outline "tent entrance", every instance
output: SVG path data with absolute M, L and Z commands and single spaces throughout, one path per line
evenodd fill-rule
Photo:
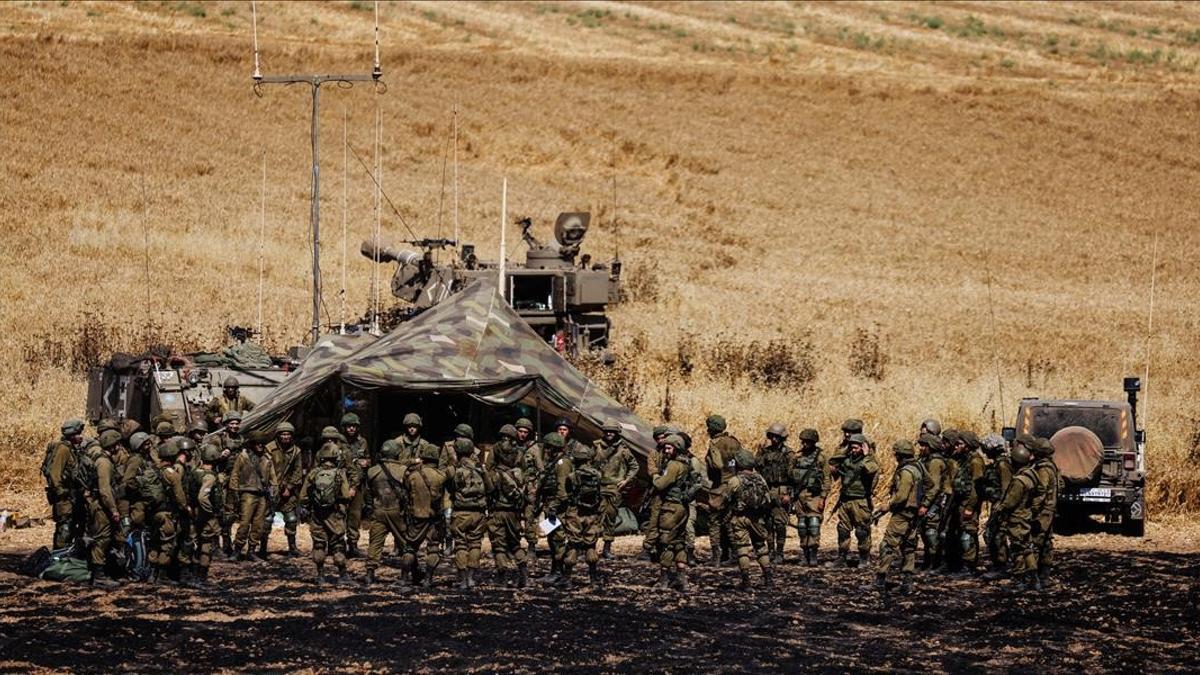
M 485 445 L 493 443 L 501 426 L 512 422 L 527 412 L 524 406 L 494 406 L 485 404 L 465 393 L 453 392 L 413 392 L 386 391 L 377 393 L 376 404 L 376 445 L 388 438 L 394 438 L 404 433 L 402 420 L 407 413 L 414 412 L 421 416 L 424 424 L 422 435 L 426 440 L 439 444 L 450 439 L 454 425 L 466 422 L 474 429 L 476 444 Z

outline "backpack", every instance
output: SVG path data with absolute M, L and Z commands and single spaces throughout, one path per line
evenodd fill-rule
M 982 480 L 982 490 L 984 498 L 991 503 L 999 502 L 1003 497 L 1001 493 L 1001 482 L 1000 465 L 1009 461 L 1006 457 L 999 457 L 988 464 L 984 472 Z
M 186 491 L 190 506 L 199 509 L 199 494 L 204 478 L 208 475 L 216 476 L 216 472 L 208 469 L 198 468 L 187 472 L 185 481 Z M 223 505 L 224 491 L 220 480 L 214 480 L 210 491 L 209 498 L 215 513 L 220 513 Z
M 815 452 L 811 455 L 801 456 L 796 459 L 793 464 L 791 479 L 796 485 L 798 492 L 812 494 L 819 494 L 821 478 L 820 453 Z
M 587 509 L 594 509 L 599 507 L 602 497 L 602 474 L 595 465 L 588 463 L 574 469 L 574 492 L 572 496 L 576 505 Z
M 46 487 L 50 488 L 52 484 L 50 472 L 52 461 L 55 452 L 61 441 L 53 441 L 47 444 L 41 469 L 41 473 L 45 481 Z
M 313 505 L 324 508 L 332 508 L 337 504 L 338 482 L 338 470 L 334 468 L 319 468 L 315 472 L 310 493 L 310 498 Z
M 456 501 L 469 502 L 482 502 L 486 495 L 486 489 L 481 471 L 475 466 L 461 465 L 455 474 Z
M 957 500 L 962 500 L 975 492 L 975 484 L 972 478 L 970 468 L 969 460 L 960 464 L 958 472 L 954 478 L 952 484 L 952 488 L 954 496 Z
M 899 474 L 907 468 L 911 467 L 915 469 L 914 481 L 916 494 L 915 500 L 918 506 L 923 503 L 925 494 L 926 472 L 923 464 L 919 461 L 913 461 L 901 466 L 896 473 L 896 483 L 898 486 Z M 893 492 L 897 489 L 894 487 Z
M 125 540 L 125 576 L 129 578 L 143 581 L 149 578 L 152 569 L 148 558 L 148 535 L 145 529 L 139 529 L 130 533 Z
M 740 486 L 737 498 L 738 511 L 744 513 L 762 513 L 769 509 L 772 502 L 766 480 L 756 472 L 739 474 Z
M 138 494 L 152 512 L 163 509 L 167 503 L 167 486 L 160 469 L 151 461 L 147 460 L 135 478 Z
M 500 495 L 511 504 L 518 506 L 524 505 L 525 497 L 525 491 L 520 470 L 516 468 L 509 469 L 497 469 L 497 482 Z

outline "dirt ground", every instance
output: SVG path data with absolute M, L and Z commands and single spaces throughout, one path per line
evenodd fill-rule
M 1200 526 L 1182 520 L 1151 524 L 1145 540 L 1132 540 L 1097 531 L 1058 539 L 1060 587 L 1044 594 L 1014 593 L 1007 585 L 920 575 L 913 595 L 886 599 L 870 587 L 870 571 L 799 567 L 795 549 L 779 571 L 776 591 L 737 592 L 735 570 L 700 568 L 692 573 L 695 589 L 689 596 L 649 589 L 656 569 L 633 559 L 641 540 L 628 536 L 617 541 L 618 559 L 605 565 L 609 583 L 604 590 L 557 591 L 536 586 L 521 592 L 491 587 L 491 563 L 485 563 L 480 590 L 468 593 L 452 589 L 452 572 L 443 565 L 433 592 L 401 592 L 390 585 L 396 572 L 385 566 L 375 587 L 318 591 L 311 582 L 311 561 L 272 556 L 269 563 L 216 564 L 212 575 L 219 588 L 210 592 L 132 584 L 111 592 L 20 577 L 14 569 L 35 545 L 51 536 L 48 527 L 0 533 L 0 670 L 136 671 L 291 670 L 332 671 L 695 671 L 935 671 L 1145 672 L 1195 671 L 1200 569 Z M 351 561 L 352 571 L 361 577 L 361 561 Z M 822 550 L 833 548 L 829 531 Z

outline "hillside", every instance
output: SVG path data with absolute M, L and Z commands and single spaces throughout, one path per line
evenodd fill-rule
M 863 416 L 881 442 L 910 434 L 925 415 L 989 430 L 1011 417 L 1020 395 L 1119 397 L 1122 375 L 1150 372 L 1148 396 L 1152 513 L 1200 506 L 1200 379 L 1200 271 L 1194 266 L 1200 232 L 1200 6 L 1184 3 L 736 3 L 385 4 L 381 8 L 385 94 L 364 87 L 323 93 L 323 218 L 328 317 L 339 320 L 344 118 L 350 146 L 370 164 L 376 105 L 383 115 L 384 188 L 418 235 L 450 234 L 452 190 L 443 177 L 452 113 L 457 105 L 461 230 L 485 254 L 497 250 L 501 178 L 509 178 L 509 215 L 529 215 L 544 227 L 559 210 L 589 209 L 596 219 L 585 248 L 601 259 L 619 247 L 633 297 L 614 314 L 623 370 L 605 377 L 648 418 L 657 418 L 668 382 L 674 415 L 690 426 L 721 410 L 744 441 L 774 419 L 831 433 L 846 416 Z M 220 342 L 224 325 L 256 322 L 262 165 L 266 158 L 265 330 L 276 349 L 303 339 L 308 323 L 308 95 L 301 89 L 251 89 L 250 5 L 241 2 L 67 3 L 0 4 L 0 64 L 11 79 L 0 92 L 0 328 L 10 337 L 0 349 L 0 405 L 9 412 L 0 440 L 0 504 L 40 506 L 33 460 L 63 418 L 83 411 L 82 366 L 106 349 L 164 341 L 186 349 Z M 266 73 L 370 70 L 372 3 L 259 4 L 261 59 Z M 373 271 L 355 245 L 372 231 L 370 179 L 349 156 L 347 312 L 364 312 Z M 1152 335 L 1147 329 L 1154 239 L 1159 241 Z M 409 235 L 386 209 L 382 228 L 395 239 Z

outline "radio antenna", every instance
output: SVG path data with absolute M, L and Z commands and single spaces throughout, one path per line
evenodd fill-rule
M 343 144 L 342 215 L 341 284 L 339 292 L 340 300 L 340 321 L 339 334 L 345 334 L 346 316 L 346 284 L 348 196 L 348 110 L 344 105 L 343 126 Z
M 999 396 L 998 406 L 1000 410 L 1002 420 L 1007 420 L 1005 415 L 1003 383 L 996 339 L 996 323 L 992 287 L 992 280 L 990 268 L 990 255 L 989 260 L 985 267 L 987 278 L 987 291 L 990 326 L 989 331 L 994 364 L 997 380 Z
M 1147 429 L 1149 420 L 1148 409 L 1149 378 L 1151 362 L 1151 352 L 1153 332 L 1153 323 L 1158 251 L 1158 232 L 1155 232 L 1153 241 L 1151 278 L 1147 326 L 1145 367 L 1143 381 L 1143 392 L 1141 405 L 1142 411 L 1142 428 Z
M 145 329 L 148 333 L 150 326 L 151 289 L 150 276 L 150 256 L 148 234 L 148 203 L 145 177 L 143 173 L 141 180 L 142 212 L 143 247 L 144 251 L 144 282 L 146 298 L 145 303 Z
M 620 241 L 619 234 L 619 228 L 617 214 L 617 178 L 615 172 L 612 177 L 612 225 L 614 233 L 614 259 L 619 261 L 619 245 Z
M 321 325 L 322 287 L 320 264 L 320 149 L 319 140 L 320 92 L 323 85 L 331 83 L 341 86 L 351 86 L 358 82 L 372 82 L 380 93 L 387 90 L 382 81 L 379 43 L 378 1 L 375 5 L 375 60 L 371 74 L 304 74 L 273 76 L 263 76 L 258 66 L 256 3 L 252 2 L 256 64 L 252 77 L 255 93 L 262 96 L 262 85 L 271 84 L 291 85 L 296 84 L 307 84 L 311 89 L 311 144 L 312 150 L 310 224 L 312 240 L 312 281 L 313 287 L 311 339 L 314 344 L 319 337 Z
M 453 214 L 454 240 L 457 244 L 459 240 L 458 184 L 458 161 L 457 157 L 458 143 L 458 105 L 456 100 L 453 110 Z
M 265 245 L 266 213 L 266 185 L 267 167 L 265 145 L 261 157 L 262 170 L 261 175 L 260 227 L 260 234 L 258 250 L 259 275 L 257 299 L 257 317 L 256 328 L 261 337 L 263 330 L 263 304 L 265 265 L 264 249 Z
M 375 182 L 374 207 L 374 240 L 377 244 L 374 253 L 374 274 L 372 308 L 372 319 L 370 329 L 371 334 L 378 336 L 380 334 L 379 313 L 381 291 L 379 245 L 381 230 L 382 172 L 382 119 L 381 108 L 377 99 L 376 112 L 375 137 L 375 168 L 378 178 Z

